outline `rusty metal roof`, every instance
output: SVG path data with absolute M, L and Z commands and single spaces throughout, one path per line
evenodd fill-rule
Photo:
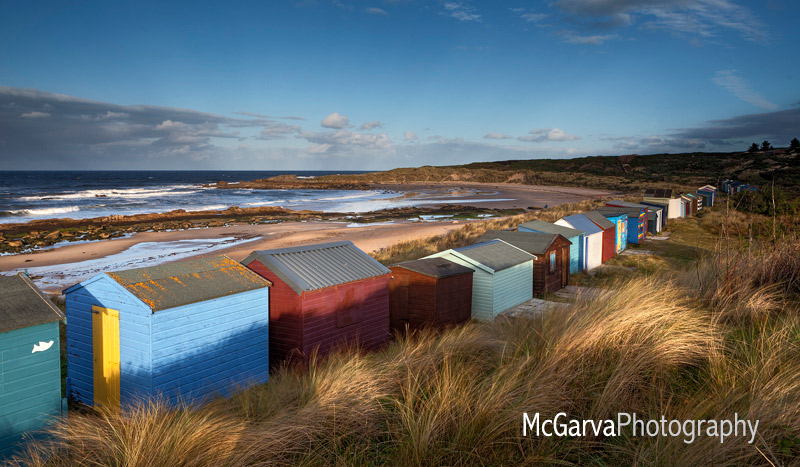
M 506 231 L 502 230 L 488 230 L 477 242 L 486 242 L 493 239 L 499 239 L 504 241 L 531 254 L 535 254 L 544 255 L 550 246 L 555 240 L 559 234 L 534 232 Z
M 391 271 L 349 241 L 337 242 L 269 250 L 253 251 L 242 263 L 247 265 L 256 259 L 288 284 L 298 295 L 305 291 L 309 291 L 387 274 Z
M 0 275 L 0 333 L 60 320 L 64 317 L 61 311 L 22 273 L 12 276 L 6 276 Z
M 390 266 L 393 268 L 397 267 L 409 270 L 430 277 L 439 279 L 454 276 L 466 274 L 473 274 L 475 270 L 453 262 L 444 258 L 438 257 L 436 258 L 427 258 L 403 262 Z
M 225 256 L 214 257 L 182 261 L 155 266 L 108 273 L 111 278 L 115 280 L 148 306 L 155 312 L 253 290 L 268 287 L 271 283 L 239 263 Z

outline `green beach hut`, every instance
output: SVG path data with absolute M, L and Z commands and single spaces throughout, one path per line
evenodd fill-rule
M 56 417 L 60 416 L 62 412 L 59 322 L 64 316 L 43 293 L 23 273 L 12 276 L 0 276 L 0 460 L 8 458 L 21 449 L 25 438 L 44 428 Z

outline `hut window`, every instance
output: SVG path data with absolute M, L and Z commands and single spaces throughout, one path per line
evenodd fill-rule
M 551 273 L 555 271 L 556 267 L 556 253 L 551 251 L 550 256 L 549 270 Z

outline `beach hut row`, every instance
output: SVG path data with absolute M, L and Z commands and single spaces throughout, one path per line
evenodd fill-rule
M 648 209 L 625 206 L 605 206 L 591 212 L 567 216 L 554 223 L 535 221 L 520 224 L 515 231 L 488 231 L 474 244 L 386 267 L 347 241 L 252 252 L 241 264 L 225 256 L 187 260 L 155 266 L 99 274 L 65 289 L 65 313 L 61 313 L 24 275 L 0 278 L 0 351 L 3 355 L 0 376 L 4 391 L 0 395 L 0 458 L 18 447 L 22 434 L 40 429 L 67 407 L 61 393 L 59 322 L 66 320 L 66 395 L 88 406 L 122 408 L 143 400 L 161 399 L 172 405 L 200 402 L 217 395 L 226 395 L 239 388 L 268 381 L 270 370 L 289 361 L 307 362 L 314 355 L 324 355 L 345 344 L 371 349 L 386 345 L 392 332 L 461 323 L 470 319 L 487 320 L 542 293 L 554 292 L 569 284 L 570 274 L 595 268 L 644 236 Z
M 727 179 L 721 183 L 721 191 L 729 195 L 735 194 L 745 190 L 753 191 L 757 191 L 760 189 L 758 187 L 745 183 Z

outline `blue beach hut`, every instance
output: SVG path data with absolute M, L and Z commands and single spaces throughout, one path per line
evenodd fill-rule
M 72 398 L 88 405 L 123 406 L 137 399 L 162 398 L 172 405 L 181 401 L 196 402 L 215 394 L 225 394 L 245 384 L 266 382 L 268 378 L 268 288 L 272 283 L 227 257 L 220 256 L 97 275 L 65 290 L 66 295 L 68 374 Z
M 522 232 L 536 232 L 556 234 L 561 235 L 571 242 L 570 253 L 570 274 L 578 273 L 584 270 L 585 256 L 585 234 L 583 231 L 542 221 L 535 220 L 518 225 L 518 230 Z
M 38 289 L 25 275 L 19 274 L 14 276 L 0 276 L 0 460 L 7 458 L 20 450 L 24 435 L 42 429 L 62 412 L 59 322 L 64 316 Z

